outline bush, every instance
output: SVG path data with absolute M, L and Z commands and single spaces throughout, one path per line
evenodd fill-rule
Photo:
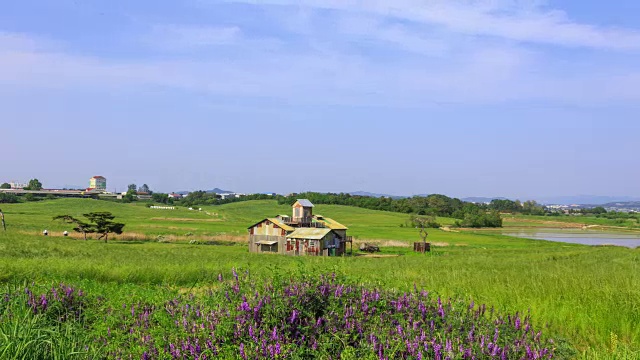
M 476 213 L 466 214 L 464 218 L 461 222 L 457 220 L 456 225 L 460 227 L 474 228 L 491 227 L 502 227 L 502 218 L 498 212 L 494 211 L 495 212 L 483 213 Z
M 0 203 L 18 203 L 18 199 L 16 195 L 14 194 L 1 192 L 0 195 Z

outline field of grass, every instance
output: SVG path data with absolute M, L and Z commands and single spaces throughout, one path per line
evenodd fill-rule
M 640 230 L 640 224 L 637 219 L 614 219 L 600 218 L 593 216 L 542 216 L 520 215 L 505 215 L 503 218 L 503 225 L 506 227 L 522 227 L 526 228 L 533 227 L 558 228 L 571 228 L 575 227 L 579 228 L 583 226 L 597 227 L 609 230 Z
M 244 240 L 249 226 L 267 217 L 273 217 L 279 214 L 289 214 L 291 210 L 290 206 L 280 205 L 270 200 L 233 203 L 220 206 L 203 206 L 201 211 L 179 207 L 173 210 L 149 209 L 143 203 L 125 204 L 106 201 L 82 199 L 61 199 L 57 200 L 18 204 L 4 204 L 3 208 L 7 217 L 7 222 L 11 228 L 20 233 L 37 234 L 46 229 L 55 235 L 69 229 L 68 225 L 51 220 L 54 215 L 68 214 L 79 218 L 84 213 L 95 211 L 108 211 L 117 216 L 117 221 L 126 222 L 125 237 L 131 238 L 138 234 L 142 238 L 152 239 L 159 235 L 168 235 L 183 236 L 189 233 L 198 236 L 240 237 Z M 335 205 L 317 205 L 313 212 L 333 218 L 349 227 L 349 234 L 358 239 L 374 240 L 378 239 L 395 240 L 420 240 L 415 229 L 402 227 L 409 219 L 409 215 Z M 434 231 L 434 242 L 446 242 L 454 238 L 446 234 L 435 235 Z M 437 218 L 442 225 L 452 225 L 455 219 L 445 218 Z M 464 237 L 457 236 L 458 242 L 462 242 Z
M 178 294 L 209 288 L 219 273 L 227 274 L 234 268 L 249 272 L 255 281 L 267 281 L 280 276 L 338 273 L 356 283 L 408 292 L 415 286 L 439 295 L 494 306 L 498 312 L 530 312 L 534 324 L 549 336 L 568 341 L 578 351 L 576 356 L 586 358 L 633 358 L 640 355 L 640 250 L 614 247 L 593 247 L 520 239 L 491 234 L 460 233 L 430 230 L 429 241 L 443 244 L 428 255 L 413 254 L 408 247 L 383 247 L 383 253 L 402 255 L 394 257 L 373 258 L 361 256 L 340 258 L 291 257 L 248 253 L 245 244 L 211 245 L 193 245 L 183 241 L 168 243 L 120 239 L 106 243 L 51 236 L 36 235 L 45 228 L 57 234 L 69 226 L 51 221 L 52 216 L 63 214 L 79 215 L 89 211 L 110 211 L 126 224 L 125 231 L 142 234 L 151 240 L 160 235 L 193 233 L 193 239 L 223 234 L 243 236 L 248 226 L 264 217 L 289 213 L 289 206 L 279 206 L 273 201 L 244 202 L 215 207 L 203 207 L 202 211 L 149 209 L 139 204 L 123 204 L 91 200 L 66 199 L 34 203 L 3 205 L 9 231 L 0 234 L 0 280 L 7 289 L 18 289 L 27 285 L 46 287 L 62 281 L 82 288 L 93 295 L 106 298 L 111 306 L 162 299 Z M 407 220 L 407 215 L 344 207 L 318 205 L 314 211 L 350 226 L 350 234 L 362 239 L 394 240 L 401 244 L 418 240 L 416 230 L 399 226 Z M 451 219 L 439 219 L 443 224 Z

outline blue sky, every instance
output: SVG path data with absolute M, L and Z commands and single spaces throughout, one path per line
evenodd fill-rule
M 523 198 L 560 195 L 589 194 L 640 196 L 638 142 L 640 131 L 640 5 L 637 1 L 517 0 L 318 0 L 216 1 L 212 0 L 160 1 L 25 1 L 0 4 L 0 142 L 4 156 L 0 163 L 0 181 L 39 179 L 47 186 L 86 185 L 91 175 L 105 175 L 110 189 L 124 190 L 128 183 L 147 184 L 160 191 L 226 188 L 242 192 L 347 191 L 362 190 L 395 194 L 442 193 L 454 196 L 503 196 Z

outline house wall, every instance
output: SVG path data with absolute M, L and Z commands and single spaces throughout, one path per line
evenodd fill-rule
M 103 179 L 97 178 L 91 178 L 90 181 L 90 188 L 101 189 L 106 189 L 106 179 L 102 178 Z
M 267 252 L 273 252 L 275 251 L 269 251 L 268 246 L 264 247 L 255 243 L 261 241 L 278 241 L 277 245 L 273 245 L 272 250 L 277 246 L 276 252 L 280 254 L 285 254 L 286 244 L 286 231 L 268 220 L 264 220 L 249 229 L 249 251 L 254 253 Z
M 312 208 L 310 207 L 304 207 L 300 204 L 297 201 L 293 206 L 293 217 L 294 219 L 305 218 L 311 218 L 312 216 Z
M 322 256 L 322 240 L 298 239 L 287 239 L 286 243 L 285 254 L 289 255 L 308 256 Z
M 249 252 L 253 253 L 270 252 L 274 253 L 285 254 L 286 246 L 286 241 L 287 239 L 283 236 L 256 235 L 249 235 Z M 270 248 L 261 244 L 257 244 L 257 242 L 262 242 L 264 241 L 276 241 L 277 243 Z
M 267 220 L 265 220 L 249 229 L 251 235 L 257 235 L 280 236 L 286 236 L 286 231 L 277 226 L 271 222 Z
M 285 248 L 284 254 L 290 255 L 307 256 L 328 256 L 329 253 L 326 249 L 326 244 L 333 240 L 334 234 L 330 232 L 323 238 L 319 240 L 303 239 L 286 239 Z
M 347 230 L 333 230 L 336 234 L 344 240 L 345 238 L 346 240 L 346 234 Z

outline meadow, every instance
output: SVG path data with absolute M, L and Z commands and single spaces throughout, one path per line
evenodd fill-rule
M 18 297 L 28 286 L 35 293 L 44 293 L 61 282 L 103 301 L 87 312 L 94 322 L 80 333 L 93 338 L 106 337 L 114 315 L 126 323 L 122 309 L 143 304 L 158 306 L 171 299 L 182 296 L 203 296 L 207 291 L 218 290 L 218 274 L 228 277 L 233 269 L 250 277 L 247 281 L 263 284 L 284 278 L 316 277 L 334 273 L 347 284 L 400 293 L 424 289 L 434 296 L 467 303 L 484 304 L 500 314 L 528 314 L 534 327 L 555 340 L 558 358 L 640 358 L 640 254 L 640 250 L 605 246 L 592 247 L 513 238 L 492 234 L 430 230 L 429 241 L 438 245 L 429 255 L 413 254 L 408 245 L 419 238 L 415 229 L 405 227 L 408 215 L 338 206 L 320 205 L 314 209 L 316 213 L 331 217 L 350 227 L 349 233 L 360 240 L 382 243 L 382 257 L 359 256 L 339 258 L 290 257 L 273 255 L 249 254 L 242 240 L 248 226 L 265 217 L 289 213 L 290 207 L 277 205 L 275 201 L 260 201 L 237 203 L 191 211 L 183 208 L 172 210 L 149 209 L 142 204 L 124 204 L 93 200 L 61 199 L 34 203 L 3 205 L 8 227 L 7 233 L 0 233 L 0 279 L 5 293 Z M 108 243 L 59 236 L 69 226 L 51 220 L 54 215 L 68 214 L 77 216 L 90 211 L 110 211 L 126 224 L 125 233 Z M 7 344 L 16 337 L 7 336 L 16 328 L 0 327 L 0 340 Z M 45 237 L 39 233 L 46 228 L 54 235 Z M 452 219 L 437 219 L 441 224 L 453 224 Z M 84 340 L 74 337 L 75 344 L 85 344 Z M 137 345 L 117 343 L 119 348 Z M 68 342 L 67 348 L 81 347 Z

